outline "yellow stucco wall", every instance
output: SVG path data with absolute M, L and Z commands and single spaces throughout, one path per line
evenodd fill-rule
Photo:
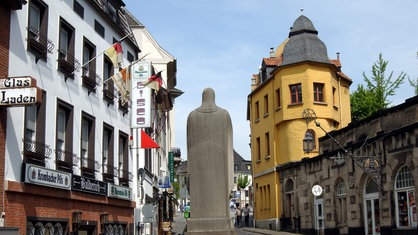
M 349 82 L 337 75 L 337 70 L 333 65 L 307 62 L 293 65 L 279 67 L 274 74 L 274 78 L 266 81 L 255 89 L 250 95 L 251 157 L 252 155 L 256 207 L 256 220 L 279 218 L 282 213 L 280 193 L 280 183 L 278 173 L 274 171 L 278 165 L 292 161 L 300 161 L 303 157 L 316 156 L 319 148 L 308 154 L 303 152 L 303 140 L 307 127 L 315 132 L 316 144 L 318 138 L 326 134 L 314 122 L 306 123 L 302 116 L 303 111 L 307 108 L 314 110 L 317 120 L 327 132 L 347 126 L 351 121 Z M 297 104 L 291 104 L 290 85 L 299 83 L 302 87 L 302 102 Z M 324 83 L 324 102 L 314 102 L 313 83 Z M 265 193 L 271 193 L 268 197 L 271 202 L 268 206 L 260 200 L 267 200 Z M 256 119 L 256 102 L 258 102 L 259 117 Z M 267 132 L 269 137 L 269 145 L 266 144 Z M 268 155 L 267 145 L 271 151 Z M 280 97 L 276 96 L 279 89 Z M 257 139 L 259 139 L 259 147 Z

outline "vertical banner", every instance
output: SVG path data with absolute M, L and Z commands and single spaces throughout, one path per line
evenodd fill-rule
M 151 71 L 152 69 L 150 61 L 139 61 L 131 66 L 132 86 L 131 97 L 132 103 L 132 107 L 131 128 L 145 128 L 151 126 L 151 102 L 152 104 L 151 95 L 151 88 L 142 86 L 142 83 L 148 80 L 151 75 Z
M 170 151 L 168 155 L 169 164 L 168 165 L 169 170 L 170 174 L 170 182 L 174 182 L 174 152 Z

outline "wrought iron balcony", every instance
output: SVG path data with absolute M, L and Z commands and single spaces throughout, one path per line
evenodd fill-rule
M 82 68 L 83 87 L 84 85 L 88 90 L 88 94 L 90 94 L 90 92 L 94 92 L 96 91 L 96 87 L 100 84 L 102 80 L 99 75 L 94 72 L 96 71 L 88 68 L 90 67 L 86 66 Z
M 101 166 L 101 164 L 97 161 L 92 160 L 94 159 L 81 158 L 81 169 L 82 175 L 87 177 L 94 178 L 95 172 L 97 172 L 100 170 Z
M 178 147 L 172 147 L 170 151 L 174 153 L 174 157 L 180 157 L 181 155 L 181 149 Z
M 64 73 L 65 75 L 65 79 L 67 79 L 69 77 L 74 78 L 74 71 L 79 70 L 81 66 L 80 62 L 71 54 L 66 51 L 62 49 L 61 49 L 59 50 L 58 51 L 58 64 L 60 71 Z
M 127 102 L 123 104 L 122 103 L 122 98 L 120 97 L 120 93 L 118 93 L 118 98 L 119 96 L 118 100 L 119 108 L 123 113 L 124 116 L 127 112 L 128 114 L 129 108 L 129 103 Z
M 72 167 L 78 164 L 79 160 L 78 156 L 75 154 L 70 152 L 58 150 L 55 150 L 56 157 L 57 169 L 62 170 L 68 172 L 72 172 Z
M 127 170 L 125 170 L 119 169 L 119 179 L 120 185 L 127 186 L 129 186 L 129 181 L 132 181 L 133 177 L 133 174 Z
M 116 89 L 115 88 L 114 81 L 111 79 L 109 79 L 103 87 L 103 96 L 105 100 L 109 103 L 113 103 L 114 102 L 115 94 L 116 94 L 117 97 L 117 93 L 115 93 L 118 90 Z
M 113 166 L 113 165 L 112 165 L 107 164 L 103 165 L 103 180 L 107 182 L 114 182 L 114 177 L 118 175 L 118 169 Z
M 23 154 L 25 158 L 25 162 L 43 166 L 45 166 L 45 159 L 49 159 L 52 152 L 52 149 L 47 145 L 43 143 L 37 141 L 27 140 L 23 140 Z
M 44 35 L 37 29 L 33 27 L 29 27 L 27 28 L 28 32 L 28 36 L 27 40 L 28 44 L 28 49 L 35 54 L 36 60 L 36 64 L 40 58 L 42 58 L 46 61 L 46 57 L 47 53 L 52 53 L 55 46 L 54 45 L 52 41 L 53 40 L 48 39 L 46 35 Z

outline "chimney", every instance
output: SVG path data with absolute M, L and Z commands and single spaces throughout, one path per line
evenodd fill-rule
M 274 49 L 272 46 L 270 49 L 270 57 L 276 57 L 275 54 Z

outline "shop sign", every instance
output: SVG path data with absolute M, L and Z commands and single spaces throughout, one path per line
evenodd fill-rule
M 40 88 L 34 87 L 25 87 L 23 88 L 1 89 L 0 90 L 0 105 L 3 106 L 16 106 L 20 105 L 37 104 L 41 103 L 42 99 L 42 91 Z
M 158 188 L 171 188 L 170 181 L 170 180 L 169 176 L 159 176 L 158 179 Z
M 169 162 L 168 166 L 170 174 L 170 182 L 174 182 L 174 169 L 175 171 L 174 166 L 174 152 L 170 151 L 168 155 Z
M 29 183 L 58 188 L 69 190 L 72 188 L 70 183 L 71 177 L 70 173 L 53 170 L 34 165 L 30 164 L 26 164 L 25 179 L 25 183 Z
M 110 183 L 108 183 L 108 197 L 112 197 L 122 199 L 128 200 L 132 200 L 132 189 L 127 187 L 115 185 Z
M 81 191 L 83 192 L 97 194 L 105 196 L 107 195 L 107 184 L 104 182 L 76 175 L 73 175 L 72 180 L 72 189 L 76 191 Z
M 132 102 L 131 121 L 131 128 L 145 128 L 151 126 L 151 95 L 152 93 L 151 88 L 142 86 L 143 82 L 147 81 L 151 75 L 151 71 L 152 67 L 150 61 L 140 61 L 131 66 L 132 82 L 131 98 Z
M 26 77 L 15 77 L 1 78 L 0 81 L 0 89 L 9 88 L 15 88 L 32 87 L 36 87 L 36 79 L 33 78 L 29 76 L 24 76 Z

